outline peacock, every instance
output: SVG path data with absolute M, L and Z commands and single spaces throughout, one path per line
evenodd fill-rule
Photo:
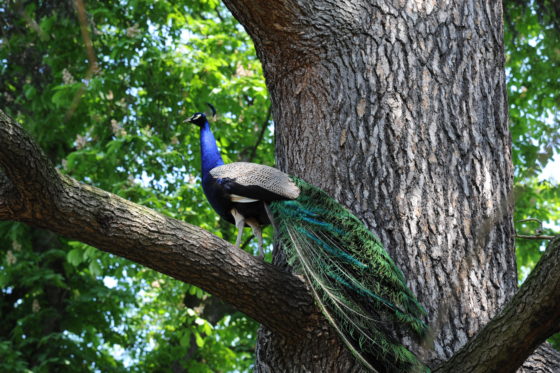
M 394 334 L 394 330 L 404 330 L 421 339 L 427 334 L 427 326 L 421 319 L 427 314 L 407 286 L 403 274 L 390 257 L 377 237 L 354 215 L 322 190 L 299 178 L 288 175 L 272 167 L 246 162 L 224 163 L 205 113 L 198 112 L 185 121 L 200 127 L 200 145 L 202 169 L 202 188 L 213 209 L 225 220 L 235 225 L 238 230 L 236 246 L 240 246 L 243 228 L 249 225 L 258 241 L 259 256 L 263 258 L 262 237 L 262 227 L 271 224 L 276 231 L 276 235 L 287 255 L 288 263 L 306 279 L 317 305 L 346 346 L 365 367 L 373 371 L 390 372 L 424 371 L 428 370 L 412 352 L 399 343 Z

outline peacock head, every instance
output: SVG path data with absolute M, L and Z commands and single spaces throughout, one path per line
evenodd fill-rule
M 192 123 L 200 127 L 204 125 L 207 121 L 206 115 L 203 113 L 199 112 L 194 114 L 189 118 L 184 121 L 187 122 Z
M 201 112 L 198 112 L 194 114 L 189 118 L 184 121 L 187 122 L 192 123 L 194 124 L 200 127 L 201 127 L 207 122 L 207 118 L 205 114 Z M 212 118 L 214 118 L 215 120 L 216 115 L 216 111 L 215 107 L 211 104 L 210 103 L 206 103 L 209 107 L 211 110 Z

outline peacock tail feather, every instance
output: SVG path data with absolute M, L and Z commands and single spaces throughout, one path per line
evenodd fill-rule
M 427 326 L 421 319 L 426 313 L 409 289 L 402 273 L 389 256 L 378 238 L 354 215 L 320 189 L 297 178 L 291 178 L 302 191 L 297 199 L 270 202 L 268 209 L 279 238 L 287 254 L 289 263 L 302 273 L 310 284 L 316 301 L 327 319 L 353 354 L 369 369 L 398 372 L 427 370 L 410 351 L 400 344 L 394 336 L 394 330 L 408 329 L 411 333 L 421 338 L 427 333 Z

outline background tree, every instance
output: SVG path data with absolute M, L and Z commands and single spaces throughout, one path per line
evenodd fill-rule
M 209 98 L 230 116 L 221 119 L 222 147 L 234 158 L 239 157 L 272 164 L 269 130 L 266 90 L 251 42 L 228 12 L 216 2 L 189 4 L 171 2 L 131 1 L 126 7 L 117 2 L 38 1 L 34 2 L 11 1 L 0 5 L 2 44 L 0 48 L 0 106 L 11 116 L 21 120 L 59 170 L 80 180 L 213 231 L 231 238 L 230 228 L 220 223 L 207 205 L 197 183 L 198 155 L 189 149 L 198 135 L 177 124 Z M 2 269 L 0 273 L 2 329 L 0 347 L 0 367 L 6 371 L 54 371 L 62 369 L 139 370 L 170 365 L 190 370 L 247 370 L 253 361 L 256 323 L 198 289 L 76 242 L 18 223 L 4 222 L 1 228 Z M 248 117 L 252 127 L 238 131 L 239 117 Z M 80 28 L 84 16 L 87 24 Z
M 508 90 L 513 151 L 513 159 L 516 166 L 515 171 L 516 202 L 515 221 L 533 217 L 549 223 L 544 229 L 546 233 L 552 233 L 550 225 L 558 225 L 559 191 L 558 184 L 538 177 L 542 171 L 558 153 L 559 145 L 559 83 L 558 70 L 560 58 L 557 47 L 560 43 L 560 14 L 557 3 L 546 1 L 525 2 L 519 1 L 506 1 L 505 6 L 505 19 L 506 33 Z M 542 242 L 521 240 L 517 242 L 518 264 L 521 276 L 526 276 L 527 270 L 533 267 L 542 253 Z M 533 224 L 528 226 L 529 231 L 538 227 Z
M 548 180 L 539 175 L 554 159 L 558 163 L 560 126 L 559 117 L 560 92 L 559 81 L 560 55 L 557 48 L 560 43 L 560 10 L 556 1 L 539 1 L 527 2 L 514 0 L 504 2 L 504 16 L 510 126 L 512 135 L 512 152 L 515 169 L 515 201 L 514 220 L 518 222 L 532 218 L 544 222 L 544 227 L 539 227 L 539 222 L 516 223 L 517 233 L 541 233 L 545 235 L 557 234 L 560 220 L 560 186 L 558 177 L 554 180 Z M 542 240 L 517 239 L 516 244 L 517 261 L 519 280 L 523 281 L 540 258 L 545 249 L 545 245 Z M 550 340 L 556 348 L 560 348 L 560 334 Z
M 501 65 L 493 67 L 489 61 L 500 61 L 500 9 L 487 10 L 491 22 L 479 33 L 469 33 L 481 7 L 471 2 L 464 8 L 433 8 L 426 4 L 417 9 L 380 3 L 380 10 L 356 14 L 353 7 L 329 20 L 342 27 L 308 30 L 315 17 L 295 21 L 304 15 L 331 14 L 329 9 L 290 7 L 268 10 L 233 1 L 229 5 L 255 38 L 274 100 L 280 165 L 324 187 L 359 214 L 391 248 L 423 301 L 432 308 L 431 317 L 455 322 L 437 338 L 434 360 L 447 358 L 482 326 L 515 289 L 513 257 L 468 259 L 463 268 L 474 269 L 474 279 L 465 281 L 475 298 L 453 303 L 469 306 L 471 299 L 485 301 L 483 309 L 470 308 L 472 319 L 454 305 L 441 309 L 427 283 L 436 282 L 443 288 L 451 263 L 449 248 L 463 247 L 463 259 L 483 246 L 468 237 L 486 226 L 492 239 L 484 244 L 511 248 L 512 229 L 505 222 L 496 239 L 493 207 L 477 212 L 477 198 L 503 206 L 499 196 L 461 197 L 473 212 L 470 231 L 461 218 L 449 231 L 462 233 L 454 240 L 432 226 L 448 215 L 440 205 L 430 209 L 421 197 L 450 166 L 434 153 L 436 163 L 428 156 L 434 140 L 441 146 L 450 128 L 479 128 L 470 134 L 458 133 L 466 139 L 480 137 L 488 124 L 502 128 L 498 142 L 506 132 Z M 59 170 L 73 177 L 220 234 L 231 241 L 231 232 L 208 211 L 198 185 L 196 134 L 178 125 L 185 116 L 209 99 L 224 113 L 217 128 L 220 145 L 230 160 L 248 159 L 272 165 L 268 127 L 270 119 L 264 86 L 248 39 L 224 8 L 212 2 L 185 5 L 173 2 L 131 1 L 127 8 L 115 3 L 82 2 L 40 2 L 36 3 L 10 2 L 2 7 L 1 92 L 2 108 L 26 125 Z M 175 370 L 246 370 L 250 364 L 255 324 L 197 289 L 85 246 L 21 224 L 3 223 L 2 316 L 7 315 L 0 344 L 3 368 L 11 370 L 102 369 L 173 366 Z M 280 337 L 262 329 L 257 359 L 260 369 L 292 352 Z M 533 173 L 523 187 L 531 190 L 518 194 L 517 205 L 528 206 L 524 217 L 543 211 L 544 196 L 557 197 L 551 185 L 544 194 Z M 514 159 L 542 167 L 548 158 L 533 157 L 525 134 L 543 127 L 538 122 L 514 134 Z M 509 264 L 492 272 L 488 300 L 473 285 L 486 259 Z M 489 89 L 484 106 L 443 88 L 455 81 L 475 98 L 479 85 Z M 471 46 L 484 41 L 481 36 L 494 35 L 487 43 L 488 55 L 479 56 Z M 528 17 L 512 3 L 507 5 L 518 26 Z M 466 83 L 467 78 L 489 70 L 493 88 L 482 80 Z M 313 89 L 329 74 L 337 75 L 332 89 Z M 423 166 L 406 155 L 421 154 L 432 174 L 422 177 Z M 465 149 L 460 149 L 456 167 L 473 159 Z M 527 39 L 541 43 L 534 18 Z M 451 124 L 442 128 L 425 125 L 440 120 L 441 111 L 453 113 L 439 122 Z M 507 287 L 493 291 L 500 273 L 505 273 Z M 472 66 L 466 57 L 470 50 L 484 64 Z M 508 144 L 484 143 L 497 154 Z M 419 186 L 419 194 L 407 189 L 403 200 L 399 187 Z M 449 74 L 457 65 L 466 69 L 461 77 Z M 429 257 L 410 262 L 414 250 Z M 360 169 L 360 157 L 377 162 Z M 507 179 L 508 167 L 504 158 L 501 179 Z M 509 188 L 495 179 L 489 188 Z M 467 185 L 477 185 L 476 175 L 469 179 L 466 166 Z M 326 43 L 324 37 L 337 32 L 334 43 Z M 494 120 L 482 114 L 495 106 Z M 400 183 L 397 171 L 412 178 Z M 420 54 L 410 52 L 415 40 Z M 495 172 L 489 163 L 479 168 Z M 368 58 L 353 54 L 362 49 Z M 470 103 L 467 111 L 457 104 Z M 325 67 L 325 56 L 334 60 Z M 506 202 L 503 214 L 511 213 Z M 547 139 L 545 131 L 537 139 Z

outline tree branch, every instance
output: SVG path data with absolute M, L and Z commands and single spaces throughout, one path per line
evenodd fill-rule
M 21 197 L 15 187 L 4 173 L 0 167 L 0 220 L 8 220 L 14 216 L 18 216 L 22 214 L 22 207 L 19 203 Z
M 516 233 L 515 238 L 523 239 L 542 240 L 551 240 L 555 238 L 557 236 L 545 235 L 523 235 L 517 234 Z
M 252 0 L 223 0 L 226 6 L 237 20 L 243 25 L 255 44 L 257 54 L 263 65 L 263 69 L 269 89 L 279 81 L 279 77 L 293 74 L 302 69 L 306 69 L 328 55 L 331 42 L 341 37 L 345 38 L 354 33 L 356 20 L 363 18 L 363 7 L 357 2 L 347 2 L 344 7 L 339 7 L 333 3 L 326 3 L 319 1 L 280 0 L 274 1 Z M 318 18 L 327 17 L 330 22 L 316 22 Z M 329 12 L 331 7 L 335 7 L 337 11 Z M 274 74 L 268 73 L 275 70 Z
M 3 189 L 1 193 L 10 193 L 13 197 L 16 192 L 22 199 L 30 202 L 25 206 L 16 206 L 12 204 L 12 208 L 17 209 L 22 216 L 30 217 L 38 212 L 39 204 L 52 203 L 60 196 L 62 184 L 58 173 L 36 144 L 23 129 L 0 110 L 0 166 L 3 170 L 7 179 L 0 180 Z M 48 196 L 52 199 L 41 203 L 34 203 L 46 199 L 40 196 Z
M 262 141 L 264 137 L 264 134 L 269 123 L 272 113 L 272 105 L 269 105 L 265 119 L 262 124 L 257 139 L 252 149 L 248 159 L 248 163 L 253 161 L 257 151 L 258 147 Z
M 465 372 L 473 373 L 480 372 L 515 372 L 540 344 L 559 330 L 560 322 L 560 298 L 557 293 L 560 288 L 560 238 L 556 238 L 549 245 L 547 251 L 516 294 L 494 318 L 471 340 L 449 360 L 436 370 L 437 373 L 452 372 L 456 373 Z
M 315 324 L 318 316 L 312 298 L 301 279 L 256 258 L 202 229 L 168 217 L 97 188 L 80 183 L 69 177 L 58 173 L 42 152 L 20 125 L 8 117 L 0 109 L 0 165 L 4 173 L 0 172 L 0 219 L 22 221 L 86 243 L 104 251 L 123 257 L 185 282 L 193 284 L 217 296 L 269 328 L 289 337 L 299 337 Z
M 535 351 L 523 364 L 517 371 L 517 373 L 531 373 L 535 372 L 544 373 L 555 373 L 560 372 L 560 351 L 556 350 L 548 343 L 544 343 L 538 347 Z
M 31 138 L 20 126 L 0 111 L 0 220 L 19 220 L 83 242 L 110 253 L 126 258 L 183 281 L 196 285 L 219 297 L 272 330 L 292 338 L 302 337 L 308 331 L 315 328 L 320 317 L 302 280 L 254 257 L 202 229 L 168 217 L 97 188 L 80 183 L 69 177 L 58 173 Z M 514 372 L 540 343 L 559 329 L 560 321 L 560 299 L 557 295 L 560 280 L 560 237 L 551 242 L 546 253 L 518 292 L 505 308 L 453 357 L 439 368 L 435 372 Z

